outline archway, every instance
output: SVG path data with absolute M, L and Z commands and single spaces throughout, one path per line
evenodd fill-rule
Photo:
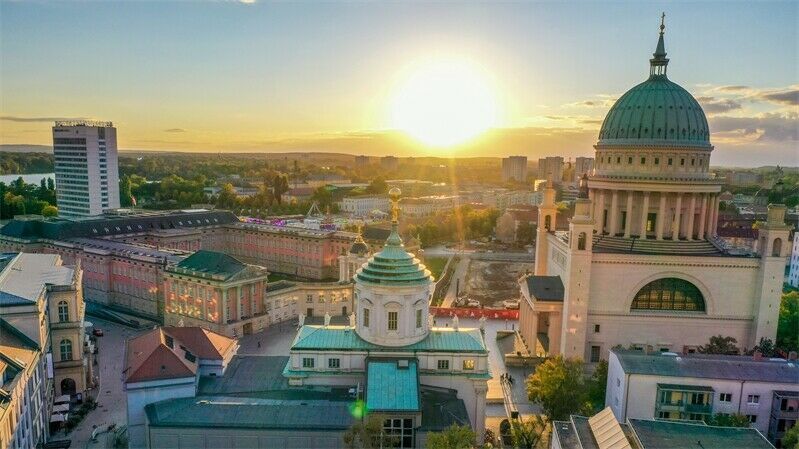
M 73 379 L 69 378 L 64 378 L 61 382 L 60 387 L 61 385 L 61 395 L 69 395 L 71 396 L 77 394 L 76 387 L 76 383 Z

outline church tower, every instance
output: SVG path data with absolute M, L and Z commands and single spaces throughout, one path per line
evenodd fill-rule
M 398 188 L 393 188 L 388 192 L 392 203 L 392 230 L 381 251 L 373 256 L 355 274 L 355 301 L 357 323 L 356 332 L 364 340 L 378 345 L 399 347 L 419 342 L 427 336 L 430 330 L 428 317 L 430 300 L 435 284 L 430 272 L 414 255 L 406 251 L 398 232 L 399 199 L 401 193 Z
M 547 262 L 549 246 L 547 238 L 549 232 L 554 232 L 556 225 L 557 206 L 555 204 L 555 191 L 552 184 L 552 181 L 548 181 L 545 189 L 543 202 L 538 208 L 538 217 L 536 243 L 535 264 L 535 275 L 540 275 L 542 276 L 547 274 Z
M 789 252 L 790 244 L 789 236 L 790 228 L 785 222 L 786 206 L 781 204 L 770 204 L 768 207 L 767 220 L 758 231 L 758 252 L 761 260 L 758 281 L 757 292 L 760 298 L 757 308 L 754 312 L 756 317 L 755 331 L 749 347 L 758 344 L 761 338 L 768 338 L 773 339 L 777 331 L 778 317 L 782 291 L 782 282 L 787 257 Z

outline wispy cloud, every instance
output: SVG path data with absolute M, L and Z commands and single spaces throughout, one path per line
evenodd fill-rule
M 706 114 L 711 115 L 728 112 L 734 110 L 741 109 L 742 105 L 737 101 L 730 99 L 723 99 L 707 96 L 696 97 Z
M 181 128 L 168 128 L 170 129 L 165 129 L 164 132 L 169 133 L 185 133 L 186 131 L 185 129 Z
M 5 115 L 4 116 L 0 116 L 0 120 L 6 121 L 17 122 L 52 122 L 66 120 L 88 120 L 88 118 L 82 117 L 25 117 Z
M 780 142 L 799 141 L 799 114 L 766 113 L 758 116 L 746 117 L 717 116 L 710 119 L 710 126 L 713 131 L 714 138 L 718 137 L 729 143 L 766 142 Z
M 799 105 L 799 89 L 791 85 L 791 88 L 783 90 L 763 91 L 757 93 L 757 98 L 770 102 L 779 104 L 792 106 Z
M 717 87 L 717 90 L 724 92 L 734 92 L 745 91 L 751 89 L 747 86 L 743 85 L 729 85 L 725 86 L 721 86 Z

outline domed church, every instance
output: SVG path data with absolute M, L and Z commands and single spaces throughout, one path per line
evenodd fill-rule
M 691 352 L 717 334 L 736 338 L 741 348 L 752 348 L 762 337 L 775 340 L 789 229 L 784 223 L 785 205 L 769 205 L 768 220 L 759 230 L 758 252 L 747 254 L 729 252 L 716 236 L 720 192 L 723 181 L 709 171 L 712 147 L 707 119 L 695 97 L 667 77 L 668 60 L 664 40 L 664 25 L 661 21 L 660 32 L 647 79 L 621 96 L 609 111 L 599 131 L 593 173 L 584 174 L 568 232 L 554 232 L 557 210 L 551 185 L 546 191 L 539 212 L 534 273 L 521 279 L 520 331 L 529 349 L 539 355 L 564 355 L 594 362 L 607 357 L 608 350 L 617 345 L 653 351 Z
M 300 327 L 291 348 L 289 360 L 283 372 L 290 385 L 308 388 L 349 389 L 354 400 L 362 400 L 365 413 L 377 413 L 384 417 L 384 432 L 397 437 L 398 447 L 423 447 L 428 432 L 441 430 L 453 424 L 470 425 L 480 440 L 484 434 L 486 396 L 490 374 L 483 329 L 460 327 L 456 318 L 451 327 L 434 327 L 429 305 L 435 284 L 430 272 L 414 255 L 406 251 L 398 232 L 400 190 L 394 187 L 389 193 L 392 204 L 392 230 L 382 249 L 367 259 L 354 275 L 354 309 L 348 326 L 332 326 L 328 315 L 324 325 L 305 325 L 301 317 Z M 366 257 L 369 248 L 359 240 L 353 246 L 348 260 Z

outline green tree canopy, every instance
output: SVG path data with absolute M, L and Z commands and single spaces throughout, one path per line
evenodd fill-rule
M 716 413 L 716 414 L 705 419 L 705 423 L 709 425 L 725 427 L 750 427 L 750 422 L 747 416 L 740 414 L 732 414 Z
M 514 448 L 525 449 L 535 449 L 546 433 L 547 423 L 539 414 L 535 416 L 524 421 L 520 420 L 515 420 L 511 421 L 511 432 Z
M 583 374 L 582 361 L 578 359 L 566 359 L 561 355 L 549 359 L 537 367 L 535 373 L 529 376 L 526 383 L 528 396 L 531 401 L 539 404 L 550 421 L 568 419 L 570 415 L 585 409 L 588 396 Z
M 778 322 L 777 339 L 776 343 L 777 347 L 787 351 L 799 351 L 799 291 L 792 291 L 782 296 Z
M 393 447 L 395 437 L 384 433 L 383 428 L 385 419 L 382 415 L 376 414 L 369 414 L 365 418 L 354 423 L 343 435 L 343 442 L 348 449 L 373 449 Z
M 475 434 L 470 427 L 466 426 L 453 425 L 440 432 L 432 432 L 428 434 L 426 446 L 429 449 L 470 449 L 475 447 Z
M 701 346 L 697 348 L 700 353 L 709 354 L 739 354 L 740 350 L 736 345 L 737 341 L 734 337 L 728 336 L 717 335 L 710 337 L 708 344 Z
M 799 421 L 794 426 L 785 433 L 781 441 L 782 448 L 791 449 L 799 449 Z
M 58 215 L 58 209 L 54 206 L 50 205 L 46 205 L 42 210 L 42 215 L 45 217 L 54 217 Z

